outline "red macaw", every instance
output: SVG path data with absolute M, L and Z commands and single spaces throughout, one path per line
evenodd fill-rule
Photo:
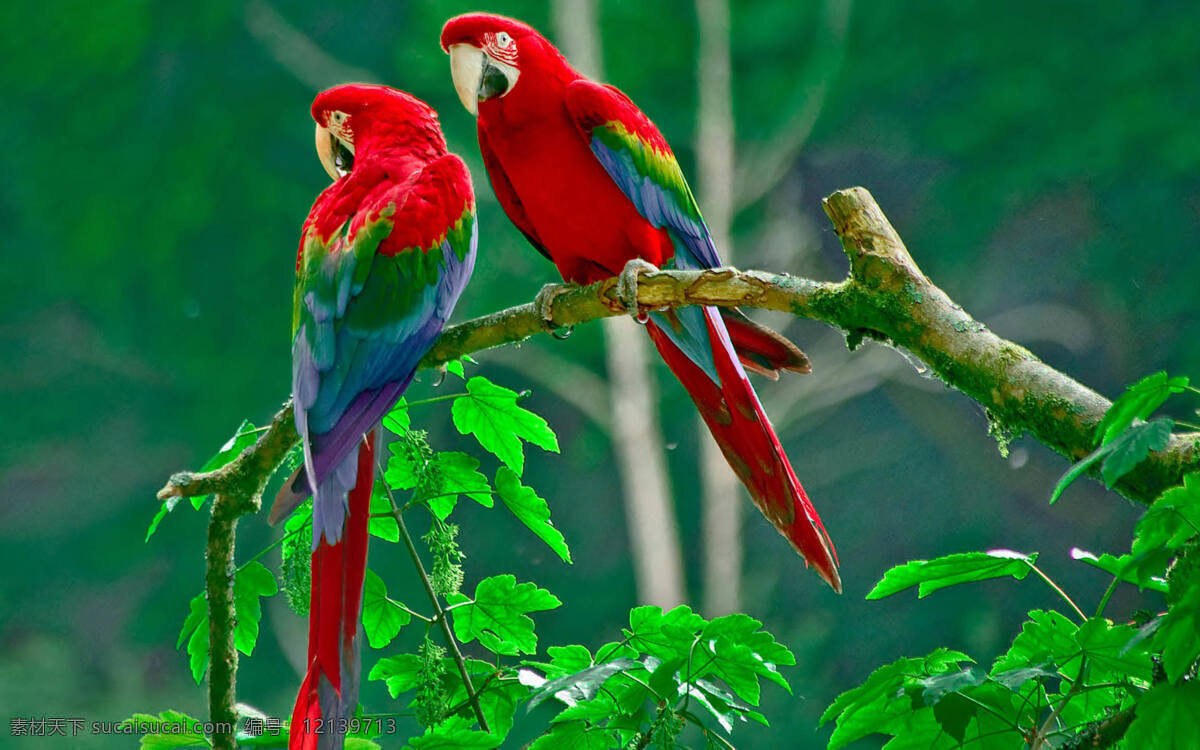
M 477 242 L 474 200 L 470 175 L 462 159 L 449 153 L 434 110 L 413 96 L 384 86 L 338 85 L 318 95 L 312 106 L 318 155 L 334 182 L 318 196 L 304 225 L 297 258 L 292 347 L 295 424 L 304 444 L 304 467 L 284 485 L 271 511 L 271 522 L 279 521 L 311 493 L 313 533 L 308 669 L 292 715 L 289 749 L 342 748 L 346 722 L 356 710 L 359 684 L 360 611 L 367 552 L 369 507 L 374 475 L 375 426 L 410 383 L 419 361 L 437 338 L 472 272 Z
M 473 13 L 452 18 L 443 28 L 440 46 L 449 54 L 454 85 L 466 109 L 476 116 L 481 154 L 498 199 L 510 219 L 534 247 L 554 263 L 566 281 L 586 284 L 621 274 L 620 295 L 629 310 L 636 311 L 636 275 L 652 266 L 692 269 L 720 267 L 721 261 L 690 189 L 666 141 L 651 121 L 618 89 L 589 80 L 572 68 L 558 50 L 534 29 L 519 21 L 491 14 Z M 800 484 L 745 373 L 745 369 L 776 377 L 779 370 L 809 371 L 807 358 L 789 341 L 729 308 L 690 307 L 649 313 L 646 327 L 661 355 L 689 393 L 729 463 L 761 511 L 835 590 L 841 589 L 833 546 L 816 512 Z M 539 296 L 544 318 L 549 319 L 547 298 Z

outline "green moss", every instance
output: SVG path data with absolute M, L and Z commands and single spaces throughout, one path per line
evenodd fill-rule
M 1020 431 L 1008 425 L 991 410 L 984 410 L 989 425 L 988 434 L 996 441 L 1001 457 L 1007 459 L 1010 454 L 1010 445 Z
M 924 294 L 918 290 L 912 280 L 905 281 L 904 292 L 914 303 L 921 304 L 924 300 Z

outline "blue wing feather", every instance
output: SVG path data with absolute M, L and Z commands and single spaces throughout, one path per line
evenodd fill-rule
M 360 231 L 358 237 L 344 239 L 351 245 L 322 257 L 315 289 L 308 290 L 299 301 L 308 313 L 301 318 L 293 342 L 293 385 L 296 425 L 304 441 L 308 486 L 315 487 L 314 518 L 314 545 L 323 535 L 331 543 L 340 538 L 345 512 L 345 495 L 356 479 L 355 447 L 407 388 L 420 360 L 436 339 L 472 273 L 478 236 L 470 195 L 445 195 L 454 186 L 464 184 L 465 166 L 457 157 L 446 156 L 430 165 L 403 196 L 387 195 L 397 207 L 390 221 L 430 223 L 429 211 L 452 211 L 455 204 L 462 213 L 445 221 L 447 231 L 427 248 L 413 247 L 388 256 L 376 252 L 388 239 Z M 439 256 L 432 279 L 427 272 L 429 261 L 417 262 L 400 256 L 415 252 Z M 372 296 L 394 294 L 396 300 L 362 299 L 369 274 Z M 358 263 L 371 262 L 368 273 L 356 273 Z M 374 311 L 393 302 L 382 319 Z M 357 242 L 375 242 L 374 249 L 353 245 Z M 361 305 L 374 305 L 370 314 Z

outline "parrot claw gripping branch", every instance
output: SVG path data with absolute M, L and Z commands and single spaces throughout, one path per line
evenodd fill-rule
M 498 15 L 473 13 L 452 18 L 444 26 L 440 43 L 449 56 L 453 84 L 466 110 L 476 117 L 480 151 L 493 188 L 506 214 L 536 250 L 553 262 L 566 282 L 585 285 L 618 275 L 618 297 L 630 314 L 644 324 L 658 351 L 694 401 L 720 449 L 762 513 L 836 592 L 842 590 L 832 543 L 796 475 L 746 375 L 747 370 L 775 378 L 783 370 L 808 372 L 810 362 L 794 344 L 731 308 L 693 307 L 644 312 L 637 303 L 637 275 L 660 268 L 698 270 L 721 267 L 720 257 L 692 193 L 668 144 L 653 123 L 619 89 L 591 81 L 576 71 L 550 42 L 525 23 Z

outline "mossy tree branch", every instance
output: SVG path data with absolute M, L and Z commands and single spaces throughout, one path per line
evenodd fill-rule
M 825 322 L 844 331 L 852 349 L 866 337 L 905 349 L 927 364 L 939 378 L 984 406 L 995 429 L 1015 436 L 1026 431 L 1073 462 L 1092 451 L 1094 429 L 1111 403 L 1092 390 L 1042 362 L 1025 348 L 999 337 L 975 320 L 921 272 L 891 224 L 865 188 L 853 188 L 832 194 L 822 202 L 849 259 L 850 275 L 841 282 L 819 282 L 782 274 L 724 268 L 702 271 L 663 271 L 640 276 L 638 290 L 640 305 L 658 308 L 701 304 L 778 310 Z M 230 464 L 211 473 L 176 473 L 158 494 L 160 499 L 217 493 L 209 539 L 209 600 L 214 666 L 209 691 L 215 697 L 218 659 L 237 663 L 231 633 L 216 634 L 218 623 L 232 623 L 232 542 L 236 517 L 257 509 L 264 484 L 298 439 L 289 403 L 277 413 L 263 435 Z M 544 331 L 532 302 L 448 327 L 419 365 L 424 368 L 436 367 L 465 354 L 517 342 Z M 1155 452 L 1119 481 L 1115 488 L 1129 499 L 1148 504 L 1166 489 L 1180 483 L 1184 473 L 1200 469 L 1200 433 L 1174 435 L 1165 449 Z M 574 287 L 553 299 L 552 320 L 561 327 L 625 313 L 615 293 L 615 278 L 584 287 Z M 232 713 L 232 683 L 222 703 Z M 212 612 L 214 605 L 226 610 L 220 617 Z M 219 719 L 214 705 L 211 719 Z

